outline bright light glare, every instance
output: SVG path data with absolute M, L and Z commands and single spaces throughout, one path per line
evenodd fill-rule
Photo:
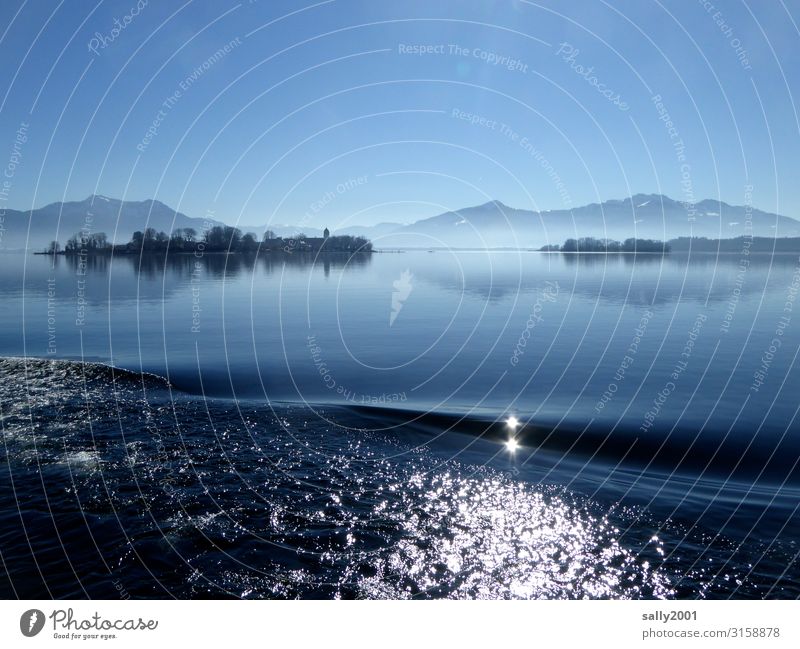
M 514 453 L 519 447 L 519 445 L 516 440 L 512 438 L 507 441 L 505 445 L 508 451 Z
M 514 429 L 519 425 L 519 422 L 517 418 L 513 416 L 512 416 L 507 419 L 507 426 L 513 430 Z

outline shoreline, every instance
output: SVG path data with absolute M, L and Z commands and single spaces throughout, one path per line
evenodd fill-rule
M 245 251 L 203 251 L 202 256 L 213 255 L 251 255 L 273 253 L 282 255 L 305 254 L 329 255 L 392 254 L 400 254 L 410 252 L 464 252 L 495 253 L 522 253 L 580 255 L 599 255 L 610 256 L 633 255 L 682 256 L 690 255 L 719 256 L 741 256 L 740 252 L 728 250 L 711 250 L 703 249 L 697 250 L 681 249 L 664 252 L 642 251 L 638 252 L 630 251 L 607 252 L 597 251 L 546 251 L 529 248 L 454 248 L 414 248 L 374 249 L 370 251 L 350 251 L 299 250 L 290 252 L 279 250 Z M 73 257 L 88 256 L 109 257 L 113 255 L 126 256 L 165 256 L 165 251 L 130 252 L 126 251 L 104 252 L 66 253 L 62 251 L 55 253 L 31 249 L 0 249 L 0 254 L 30 254 L 44 256 L 58 256 Z M 751 250 L 750 254 L 773 255 L 793 255 L 800 254 L 800 247 L 796 250 Z M 177 251 L 166 253 L 166 256 L 196 255 L 195 251 Z
M 360 255 L 383 251 L 364 250 L 360 251 L 332 250 L 297 250 L 289 251 L 272 249 L 260 250 L 201 250 L 177 250 L 173 251 L 161 250 L 138 251 L 124 250 L 109 250 L 93 251 L 89 250 L 52 252 L 48 251 L 32 251 L 33 255 L 75 257 L 100 257 L 123 256 L 129 257 L 140 256 L 193 256 L 199 258 L 209 255 L 248 255 L 253 256 L 266 253 L 272 253 L 283 255 L 305 254 L 310 255 Z M 19 252 L 30 253 L 29 249 L 11 251 L 0 251 L 1 252 Z

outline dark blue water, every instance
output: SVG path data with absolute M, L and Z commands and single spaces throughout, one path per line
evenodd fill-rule
M 0 256 L 0 357 L 3 457 L 0 467 L 2 595 L 36 597 L 799 597 L 800 432 L 798 425 L 800 318 L 793 311 L 800 270 L 797 256 L 622 256 L 422 251 L 349 258 L 189 256 L 168 259 L 76 259 L 10 254 Z

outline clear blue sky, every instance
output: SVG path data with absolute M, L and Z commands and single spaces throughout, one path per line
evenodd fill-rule
M 798 83 L 800 7 L 797 2 L 713 1 L 540 2 L 475 0 L 452 2 L 375 0 L 199 2 L 124 0 L 109 2 L 3 2 L 1 17 L 0 163 L 18 162 L 6 187 L 7 206 L 25 209 L 64 199 L 77 201 L 93 193 L 135 200 L 154 197 L 194 217 L 210 212 L 231 224 L 304 223 L 317 226 L 411 220 L 493 199 L 521 208 L 556 209 L 642 193 L 664 193 L 678 199 L 716 198 L 743 205 L 749 183 L 755 207 L 800 218 Z M 27 124 L 27 141 L 15 144 L 19 128 Z M 428 53 L 408 53 L 409 46 L 430 46 Z M 674 125 L 672 135 L 660 115 L 667 113 Z

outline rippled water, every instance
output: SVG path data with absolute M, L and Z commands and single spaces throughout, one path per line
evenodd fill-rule
M 507 459 L 477 465 L 490 443 L 455 458 L 450 445 L 408 426 L 380 434 L 356 427 L 360 417 L 343 408 L 326 409 L 327 424 L 298 406 L 267 408 L 227 401 L 205 401 L 173 392 L 165 381 L 93 364 L 7 359 L 0 362 L 4 456 L 0 474 L 3 523 L 0 544 L 8 574 L 1 584 L 5 596 L 79 596 L 390 597 L 550 598 L 714 596 L 762 594 L 798 596 L 797 579 L 752 571 L 756 560 L 761 571 L 773 572 L 794 548 L 781 542 L 770 549 L 752 539 L 739 549 L 734 541 L 675 520 L 659 519 L 641 507 L 587 497 L 592 478 L 570 489 L 559 485 L 570 471 L 553 473 L 542 483 L 543 469 L 516 471 Z M 448 441 L 466 447 L 464 438 Z

